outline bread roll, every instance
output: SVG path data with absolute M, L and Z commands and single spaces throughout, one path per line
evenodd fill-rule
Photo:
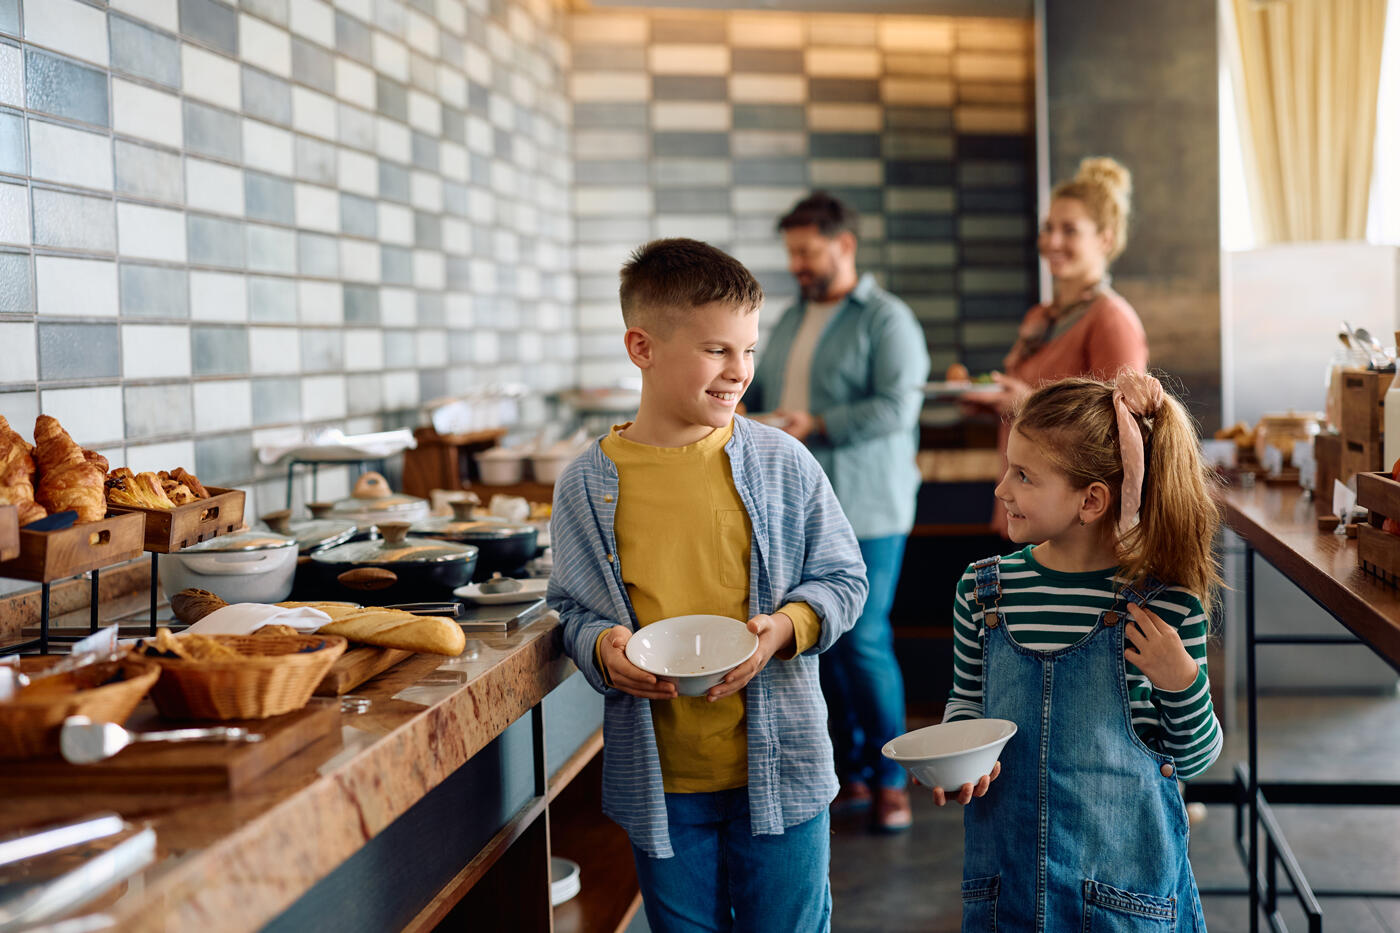
M 176 619 L 186 624 L 191 625 L 216 610 L 229 604 L 214 593 L 202 589 L 190 588 L 174 594 L 169 600 L 172 612 Z
M 332 622 L 320 627 L 316 633 L 340 635 L 351 641 L 382 647 L 451 656 L 459 655 L 465 647 L 465 636 L 461 628 L 454 620 L 443 617 L 415 615 L 402 610 L 381 608 L 361 608 L 342 603 L 291 602 L 276 604 L 285 607 L 308 606 L 332 615 Z

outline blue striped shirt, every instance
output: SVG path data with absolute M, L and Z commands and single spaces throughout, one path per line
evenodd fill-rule
M 834 797 L 837 786 L 816 657 L 853 625 L 863 605 L 868 587 L 857 541 L 820 466 L 802 444 L 779 430 L 736 416 L 733 435 L 725 447 L 735 485 L 752 522 L 749 607 L 752 615 L 771 613 L 787 602 L 806 601 L 822 620 L 818 642 L 805 653 L 787 661 L 774 658 L 746 687 L 748 782 L 752 832 L 775 835 L 818 814 Z M 606 686 L 593 657 L 598 636 L 615 624 L 638 629 L 618 564 L 614 524 L 619 484 L 615 466 L 596 442 L 566 469 L 555 486 L 551 530 L 554 566 L 547 593 L 548 603 L 562 616 L 565 650 L 592 686 L 605 695 L 603 811 L 625 829 L 634 844 L 653 857 L 672 857 L 662 779 L 649 702 Z

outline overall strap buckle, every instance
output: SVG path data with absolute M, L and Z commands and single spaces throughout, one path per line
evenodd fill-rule
M 1126 613 L 1126 606 L 1134 603 L 1145 608 L 1149 602 L 1167 588 L 1166 584 L 1150 576 L 1138 583 L 1127 583 L 1120 589 L 1114 608 L 1104 612 L 1101 618 L 1104 625 L 1108 627 L 1115 626 Z M 1118 610 L 1120 606 L 1125 607 L 1123 612 Z
M 975 562 L 973 566 L 975 581 L 974 599 L 983 613 L 983 622 L 987 629 L 994 629 L 1001 623 L 1002 617 L 998 605 L 1002 593 L 999 572 L 1000 556 L 994 556 Z

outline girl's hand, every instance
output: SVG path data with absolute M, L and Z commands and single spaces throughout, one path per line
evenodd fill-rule
M 987 792 L 991 782 L 997 778 L 1002 768 L 998 760 L 989 774 L 981 777 L 975 786 L 971 783 L 963 784 L 956 797 L 949 798 L 942 787 L 933 787 L 932 792 L 934 803 L 941 807 L 951 800 L 955 800 L 961 804 L 966 805 L 975 797 L 983 797 Z
M 758 647 L 753 656 L 730 672 L 723 681 L 711 688 L 706 695 L 711 702 L 742 690 L 766 665 L 772 656 L 780 651 L 795 647 L 795 631 L 791 620 L 784 612 L 770 615 L 759 614 L 748 621 L 747 628 L 758 636 Z
M 1156 689 L 1171 692 L 1179 692 L 1187 689 L 1194 683 L 1198 673 L 1198 665 L 1186 650 L 1176 630 L 1151 611 L 1136 604 L 1129 604 L 1128 609 L 1131 621 L 1125 623 L 1125 636 L 1132 646 L 1124 650 L 1124 657 L 1146 675 Z
M 661 680 L 631 663 L 625 654 L 625 647 L 633 632 L 625 627 L 619 625 L 612 628 L 604 635 L 599 648 L 600 658 L 614 687 L 628 694 L 647 699 L 670 699 L 678 696 L 673 682 Z

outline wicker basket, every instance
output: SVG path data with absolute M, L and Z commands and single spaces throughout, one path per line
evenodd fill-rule
M 120 661 L 103 662 L 37 682 L 36 689 L 27 690 L 11 701 L 0 703 L 0 759 L 17 759 L 58 753 L 59 748 L 59 727 L 68 716 L 83 715 L 94 721 L 124 723 L 135 707 L 159 677 L 160 669 L 149 660 L 129 655 Z M 35 656 L 20 659 L 20 671 L 28 673 L 42 671 L 63 660 L 64 656 Z M 119 668 L 124 679 L 104 684 Z
M 260 719 L 295 711 L 305 706 L 321 679 L 346 648 L 346 638 L 332 635 L 228 635 L 211 637 L 237 650 L 243 656 L 237 660 L 197 660 L 150 658 L 160 668 L 161 676 L 150 692 L 160 714 L 171 719 Z

